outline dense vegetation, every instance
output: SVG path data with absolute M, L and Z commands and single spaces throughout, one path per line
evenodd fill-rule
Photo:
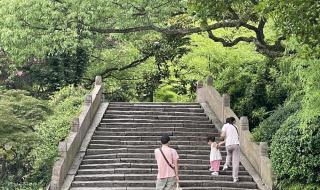
M 320 34 L 320 2 L 312 0 L 299 1 L 271 0 L 235 0 L 231 1 L 183 0 L 164 1 L 160 0 L 105 1 L 99 0 L 84 1 L 72 0 L 30 1 L 12 0 L 0 0 L 0 162 L 6 163 L 6 173 L 0 186 L 4 189 L 36 189 L 47 185 L 51 174 L 51 167 L 57 155 L 57 145 L 68 133 L 70 120 L 78 114 L 84 94 L 92 87 L 94 76 L 99 75 L 103 76 L 108 101 L 177 101 L 186 102 L 195 100 L 196 81 L 209 75 L 213 76 L 216 88 L 221 92 L 231 94 L 232 107 L 239 116 L 246 115 L 250 118 L 250 128 L 254 135 L 254 140 L 268 142 L 273 166 L 280 189 L 315 189 L 320 187 L 320 125 Z

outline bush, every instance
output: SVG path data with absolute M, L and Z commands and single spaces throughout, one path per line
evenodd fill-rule
M 49 106 L 53 108 L 53 114 L 48 117 L 44 122 L 37 126 L 36 131 L 38 138 L 38 145 L 32 152 L 30 157 L 33 161 L 32 162 L 33 169 L 32 176 L 31 180 L 38 182 L 45 185 L 50 181 L 52 166 L 58 155 L 58 149 L 57 149 L 59 142 L 65 139 L 69 132 L 70 124 L 74 117 L 78 116 L 81 110 L 82 103 L 84 102 L 84 97 L 87 92 L 84 88 L 78 87 L 69 86 L 62 89 L 58 92 L 54 94 L 49 103 Z
M 58 143 L 68 135 L 71 120 L 79 114 L 81 106 L 84 101 L 84 96 L 87 91 L 80 87 L 69 86 L 62 89 L 58 92 L 54 94 L 48 104 L 39 100 L 35 101 L 30 97 L 23 96 L 23 93 L 13 92 L 8 92 L 16 97 L 22 97 L 20 102 L 16 100 L 6 101 L 9 104 L 15 105 L 6 110 L 14 110 L 17 106 L 22 111 L 18 114 L 14 115 L 17 120 L 12 122 L 28 124 L 29 128 L 35 129 L 37 131 L 30 133 L 20 133 L 24 131 L 29 132 L 30 130 L 24 130 L 23 125 L 16 128 L 18 132 L 10 135 L 8 139 L 19 139 L 16 141 L 11 142 L 13 153 L 11 154 L 6 154 L 5 157 L 12 157 L 12 159 L 7 159 L 7 168 L 9 171 L 7 175 L 0 185 L 0 189 L 6 190 L 13 189 L 29 190 L 42 189 L 42 187 L 47 185 L 50 179 L 52 166 L 58 155 Z M 42 123 L 38 121 L 44 117 L 42 112 L 33 111 L 41 108 L 47 110 L 52 109 L 52 114 L 46 118 Z M 5 121 L 11 118 L 9 117 L 1 119 Z M 4 149 L 0 147 L 0 155 Z M 0 99 L 0 104 L 3 99 L 3 95 Z M 30 119 L 25 121 L 24 116 Z M 38 109 L 30 109 L 34 107 Z M 0 110 L 1 114 L 4 110 Z M 20 113 L 21 117 L 18 117 Z
M 253 129 L 253 139 L 258 142 L 267 142 L 270 147 L 272 140 L 272 138 L 277 131 L 280 127 L 288 118 L 288 117 L 292 115 L 299 110 L 300 110 L 300 101 L 290 101 L 279 107 L 266 119 L 261 122 L 257 128 Z
M 278 185 L 280 189 L 283 189 L 292 183 L 311 184 L 320 184 L 320 129 L 318 125 L 319 120 L 315 122 L 309 123 L 308 127 L 304 128 L 300 127 L 303 121 L 298 114 L 294 114 L 296 115 L 292 115 L 276 133 L 273 138 L 271 146 L 271 155 L 272 165 L 275 173 L 278 179 L 279 183 Z
M 22 183 L 32 168 L 28 156 L 37 143 L 37 137 L 34 131 L 34 126 L 38 124 L 45 119 L 45 118 L 51 111 L 47 104 L 47 101 L 37 99 L 31 96 L 27 91 L 17 90 L 10 90 L 0 89 L 0 161 L 4 162 L 6 166 L 4 181 L 11 181 L 6 185 L 1 184 L 0 186 L 6 189 L 18 189 L 16 188 L 10 188 L 9 184 L 15 184 Z

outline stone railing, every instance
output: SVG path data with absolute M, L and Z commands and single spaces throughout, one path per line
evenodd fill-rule
M 5 170 L 4 167 L 4 161 L 3 163 L 0 159 L 0 180 L 4 175 Z
M 271 166 L 271 161 L 268 157 L 267 148 L 268 150 L 267 143 L 263 142 L 258 143 L 252 141 L 252 135 L 249 130 L 248 118 L 244 116 L 240 118 L 236 115 L 230 107 L 230 97 L 228 94 L 224 94 L 221 96 L 219 92 L 215 89 L 213 85 L 213 81 L 212 77 L 208 77 L 205 85 L 204 81 L 198 81 L 197 88 L 197 102 L 202 103 L 206 103 L 210 109 L 216 116 L 221 123 L 225 123 L 225 119 L 232 116 L 236 119 L 236 123 L 238 124 L 240 140 L 240 147 L 242 152 L 246 158 L 251 164 L 259 175 L 262 181 L 267 188 L 268 189 L 274 189 L 274 183 L 273 172 Z
M 82 142 L 91 123 L 98 109 L 103 98 L 103 94 L 102 79 L 99 75 L 95 79 L 95 83 L 94 88 L 90 94 L 86 95 L 84 107 L 83 107 L 79 117 L 74 119 L 71 125 L 71 130 L 69 134 L 64 141 L 60 142 L 58 147 L 60 156 L 54 164 L 53 168 L 51 181 L 50 185 L 48 189 L 53 190 L 58 190 L 62 187 L 64 180 L 68 174 L 68 172 L 72 165 L 75 157 L 79 150 Z

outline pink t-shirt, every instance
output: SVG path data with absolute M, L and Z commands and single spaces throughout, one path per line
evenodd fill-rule
M 157 162 L 158 169 L 158 173 L 157 178 L 159 179 L 173 177 L 175 176 L 175 172 L 167 163 L 160 151 L 158 147 L 154 152 L 155 152 L 155 158 Z M 179 159 L 179 155 L 178 155 L 176 150 L 172 148 L 165 146 L 163 146 L 162 149 L 163 152 L 169 162 L 173 167 L 174 165 L 174 161 Z

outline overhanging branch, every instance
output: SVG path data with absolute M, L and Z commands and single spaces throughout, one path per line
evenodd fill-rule
M 114 67 L 105 69 L 105 70 L 97 75 L 102 76 L 102 78 L 106 78 L 112 75 L 113 72 L 117 72 L 125 70 L 131 68 L 135 67 L 143 63 L 152 56 L 153 56 L 152 54 L 148 54 L 146 55 L 142 58 L 134 61 L 127 65 L 123 66 L 119 68 L 120 67 Z M 95 82 L 93 81 L 95 80 L 90 79 L 86 79 L 91 83 Z
M 234 46 L 240 42 L 246 42 L 251 43 L 249 42 L 254 42 L 255 38 L 253 37 L 238 37 L 231 41 L 228 41 L 222 38 L 214 36 L 213 32 L 212 31 L 208 31 L 208 34 L 209 38 L 216 42 L 220 42 L 225 47 L 230 47 Z

